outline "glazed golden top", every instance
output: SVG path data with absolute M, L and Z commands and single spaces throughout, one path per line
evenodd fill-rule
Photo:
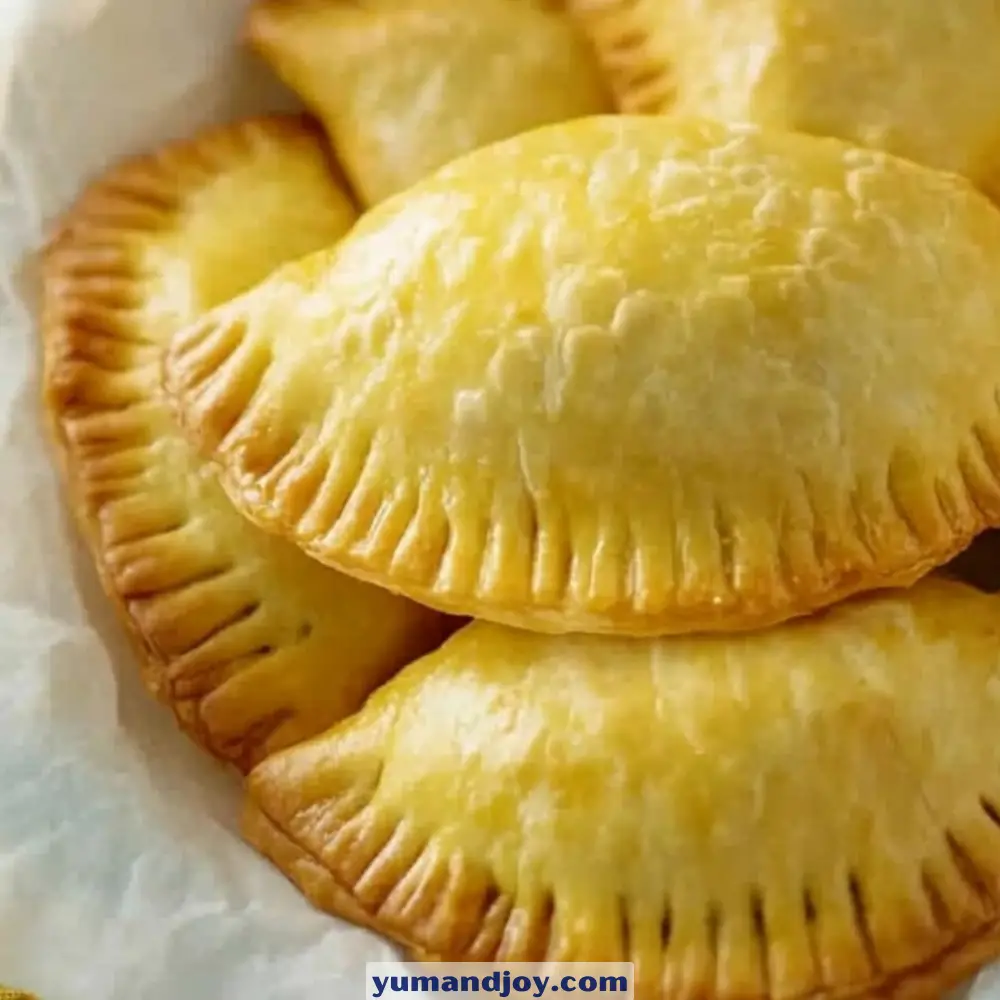
M 842 604 L 827 614 L 744 636 L 627 640 L 609 637 L 546 636 L 475 622 L 380 689 L 360 713 L 325 735 L 268 760 L 250 777 L 250 795 L 268 819 L 411 943 L 448 958 L 468 958 L 492 941 L 500 960 L 634 960 L 641 996 L 804 997 L 825 986 L 847 995 L 875 992 L 883 976 L 919 973 L 918 965 L 961 944 L 991 927 L 992 910 L 976 886 L 994 884 L 1000 847 L 1000 749 L 994 736 L 1000 717 L 1000 654 L 997 598 L 931 579 L 910 590 Z
M 227 489 L 248 515 L 291 536 L 316 558 L 443 607 L 532 627 L 638 632 L 758 625 L 821 605 L 849 591 L 912 578 L 953 553 L 1000 510 L 993 460 L 1000 427 L 995 396 L 1000 348 L 1000 214 L 965 181 L 841 142 L 674 119 L 619 117 L 556 125 L 470 155 L 366 216 L 341 245 L 288 268 L 176 338 L 168 367 L 181 421 L 222 467 Z

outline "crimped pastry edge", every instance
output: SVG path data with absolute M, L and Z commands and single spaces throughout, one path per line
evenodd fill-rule
M 428 929 L 425 921 L 413 934 L 404 930 L 398 920 L 387 919 L 379 913 L 365 908 L 335 874 L 289 833 L 281 828 L 256 801 L 247 797 L 241 823 L 246 841 L 280 870 L 316 908 L 380 934 L 403 948 L 409 957 L 419 962 L 432 963 L 464 961 L 481 962 L 495 960 L 495 954 L 457 954 L 443 953 L 421 942 L 420 935 Z M 820 990 L 796 996 L 778 993 L 763 993 L 749 998 L 741 992 L 737 1000 L 805 1000 L 813 995 L 839 1000 L 891 997 L 895 1000 L 935 1000 L 948 990 L 954 988 L 1000 954 L 1000 916 L 994 916 L 979 927 L 942 947 L 928 960 L 846 989 Z M 674 1000 L 676 993 L 667 989 L 638 986 L 635 1000 Z M 533 942 L 538 950 L 531 960 L 542 961 L 545 957 L 540 948 L 547 940 Z M 501 890 L 494 883 L 488 890 L 497 899 L 502 898 Z M 726 992 L 713 995 L 725 999 Z
M 171 694 L 167 673 L 178 657 L 161 654 L 152 635 L 132 614 L 103 553 L 98 527 L 100 514 L 90 508 L 81 477 L 77 474 L 60 394 L 73 390 L 74 378 L 67 380 L 63 368 L 73 364 L 74 347 L 90 338 L 79 334 L 76 325 L 94 304 L 77 295 L 77 281 L 61 259 L 67 246 L 86 245 L 92 227 L 99 225 L 110 207 L 137 194 L 148 196 L 141 227 L 169 226 L 172 215 L 170 205 L 177 192 L 194 188 L 189 175 L 208 181 L 219 175 L 234 147 L 245 149 L 255 141 L 307 141 L 328 156 L 324 133 L 314 118 L 308 114 L 276 113 L 254 116 L 206 128 L 193 136 L 171 141 L 153 151 L 126 156 L 90 182 L 58 221 L 40 255 L 42 278 L 40 331 L 42 360 L 41 408 L 46 429 L 73 524 L 89 552 L 102 589 L 107 596 L 137 658 L 143 685 L 157 701 L 169 708 L 178 726 L 195 744 L 221 762 L 247 774 L 261 758 L 266 728 L 277 728 L 285 719 L 281 712 L 261 721 L 260 730 L 247 733 L 239 746 L 221 747 L 213 740 L 197 709 L 198 695 L 180 699 Z M 188 177 L 171 174 L 167 164 L 175 166 L 184 163 Z M 149 187 L 149 177 L 163 174 L 163 184 Z M 336 178 L 335 163 L 329 162 Z
M 444 554 L 430 565 L 424 552 L 420 561 L 399 557 L 407 528 L 393 547 L 379 543 L 378 536 L 385 524 L 378 504 L 362 519 L 349 512 L 352 504 L 346 501 L 335 521 L 318 534 L 306 537 L 300 530 L 301 516 L 286 516 L 271 503 L 265 508 L 247 501 L 239 472 L 224 461 L 215 461 L 219 479 L 234 506 L 260 529 L 289 538 L 312 558 L 343 573 L 451 615 L 476 617 L 519 628 L 556 634 L 574 632 L 629 635 L 638 637 L 703 632 L 737 632 L 767 627 L 817 611 L 859 593 L 908 587 L 965 549 L 980 532 L 996 524 L 1000 513 L 1000 496 L 974 496 L 964 476 L 957 476 L 968 495 L 968 515 L 959 524 L 941 508 L 941 519 L 948 527 L 923 540 L 920 555 L 898 550 L 877 565 L 855 565 L 846 570 L 827 565 L 809 581 L 798 580 L 793 594 L 777 602 L 773 597 L 786 582 L 776 576 L 770 585 L 757 584 L 720 602 L 712 595 L 672 602 L 669 610 L 646 613 L 636 607 L 632 594 L 613 605 L 590 609 L 576 598 L 568 575 L 558 600 L 539 600 L 532 590 L 530 600 L 506 601 L 501 589 L 478 584 L 471 589 L 442 582 Z M 167 357 L 166 383 L 177 421 L 201 454 L 211 454 L 213 443 L 204 423 L 191 414 L 201 406 L 200 398 L 189 408 L 178 401 L 183 394 L 197 395 L 201 386 L 188 376 L 175 342 Z M 343 479 L 352 475 L 351 466 L 330 455 L 321 476 L 314 467 L 298 471 L 297 481 L 322 481 L 324 489 L 330 488 L 324 477 L 335 466 Z M 221 342 L 230 333 L 225 325 L 216 330 L 201 324 L 189 329 L 183 349 L 195 351 L 215 334 Z M 466 575 L 480 582 L 490 540 L 498 526 L 492 520 L 475 552 L 469 556 L 478 566 Z M 439 489 L 423 509 L 447 510 L 448 492 Z M 338 453 L 350 453 L 354 444 L 345 438 L 339 442 Z M 359 473 L 345 495 L 352 496 L 363 480 Z M 252 396 L 265 373 L 261 369 L 249 390 Z M 288 458 L 270 459 L 279 468 Z M 898 510 L 899 525 L 907 523 L 902 511 Z M 539 552 L 538 539 L 532 540 L 532 551 Z M 996 508 L 987 516 L 982 504 Z M 295 440 L 291 452 L 301 445 Z
M 669 111 L 676 97 L 672 68 L 667 61 L 655 52 L 655 46 L 640 11 L 644 0 L 566 0 L 567 10 L 590 40 L 619 110 L 629 114 L 661 114 Z

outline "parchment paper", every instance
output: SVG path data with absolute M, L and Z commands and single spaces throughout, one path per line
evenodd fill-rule
M 167 714 L 141 690 L 135 665 L 64 514 L 39 417 L 36 344 L 24 267 L 50 222 L 89 178 L 120 156 L 241 114 L 295 105 L 237 43 L 245 0 L 0 0 L 0 982 L 55 1000 L 350 1000 L 363 997 L 363 962 L 393 960 L 395 952 L 373 936 L 315 912 L 284 879 L 237 838 L 238 780 L 187 744 Z M 1000 1000 L 1000 971 L 980 977 L 974 1000 Z
M 63 510 L 39 416 L 36 339 L 23 280 L 24 260 L 40 243 L 48 223 L 88 179 L 114 159 L 207 124 L 258 110 L 295 106 L 236 42 L 245 0 L 112 0 L 84 3 L 0 0 L 0 247 L 3 281 L 0 293 L 0 982 L 54 1000 L 352 1000 L 363 997 L 364 961 L 393 959 L 395 953 L 375 937 L 314 911 L 284 879 L 237 838 L 239 780 L 192 747 L 139 685 L 136 666 Z

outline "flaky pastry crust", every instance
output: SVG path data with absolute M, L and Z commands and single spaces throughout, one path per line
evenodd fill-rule
M 247 34 L 252 45 L 323 122 L 355 191 L 364 203 L 373 204 L 399 192 L 451 160 L 481 146 L 545 124 L 611 110 L 611 96 L 586 38 L 556 5 L 545 0 L 343 0 L 257 0 L 248 15 Z
M 168 353 L 167 380 L 181 422 L 196 445 L 219 463 L 224 485 L 241 511 L 323 562 L 442 609 L 532 629 L 638 634 L 741 629 L 777 622 L 864 590 L 910 583 L 963 548 L 979 530 L 1000 520 L 1000 337 L 1000 213 L 964 180 L 841 142 L 693 120 L 622 116 L 555 125 L 472 154 L 368 214 L 342 244 L 287 268 L 176 336 Z
M 957 583 L 929 578 L 912 589 L 846 602 L 827 613 L 746 636 L 629 640 L 612 637 L 546 636 L 475 622 L 381 688 L 358 714 L 323 736 L 266 760 L 249 778 L 245 834 L 320 906 L 375 926 L 426 959 L 458 961 L 632 961 L 640 1000 L 675 998 L 934 997 L 1000 951 L 997 922 L 1000 899 L 1000 650 L 997 599 Z
M 934 167 L 964 174 L 994 196 L 1000 195 L 1000 6 L 993 0 L 726 0 L 692 3 L 683 0 L 567 0 L 568 6 L 594 44 L 620 107 L 628 112 L 697 115 L 833 136 L 892 152 Z
M 273 267 L 339 239 L 354 222 L 357 214 L 330 171 L 320 132 L 303 117 L 271 117 L 239 122 L 118 165 L 88 188 L 63 220 L 44 256 L 44 395 L 72 507 L 91 549 L 102 581 L 141 652 L 146 684 L 174 710 L 184 728 L 210 752 L 245 769 L 269 752 L 319 732 L 358 706 L 370 690 L 405 662 L 433 647 L 444 633 L 441 616 L 319 566 L 290 544 L 260 532 L 237 514 L 209 470 L 186 444 L 160 395 L 161 351 L 176 329 L 267 275 Z

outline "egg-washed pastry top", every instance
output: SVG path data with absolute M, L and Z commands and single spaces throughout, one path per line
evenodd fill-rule
M 292 265 L 177 335 L 167 356 L 167 380 L 186 433 L 219 464 L 224 485 L 241 511 L 326 563 L 444 609 L 529 628 L 646 634 L 758 626 L 823 606 L 854 591 L 911 581 L 962 548 L 978 530 L 999 520 L 1000 213 L 965 180 L 841 142 L 692 120 L 621 115 L 549 127 L 469 155 L 367 215 L 340 245 Z
M 323 122 L 355 191 L 364 203 L 373 204 L 405 188 L 460 154 L 541 125 L 611 110 L 611 96 L 592 50 L 584 35 L 555 3 L 543 0 L 258 0 L 249 13 L 247 32 L 254 47 Z
M 1000 5 L 994 0 L 716 0 L 694 3 L 683 0 L 569 0 L 569 5 L 594 42 L 620 106 L 627 111 L 692 114 L 840 137 L 893 152 L 932 166 L 959 172 L 1000 195 Z
M 270 758 L 250 776 L 245 833 L 319 905 L 356 918 L 343 901 L 423 958 L 452 961 L 631 961 L 635 965 L 636 1000 L 893 996 L 931 999 L 1000 951 L 1000 742 L 1000 624 L 996 598 L 932 577 L 913 588 L 843 603 L 826 613 L 744 636 L 663 637 L 656 639 L 539 635 L 477 621 L 378 690 L 362 710 L 321 737 Z
M 88 538 L 101 578 L 142 652 L 146 683 L 171 706 L 186 729 L 212 753 L 247 768 L 267 752 L 321 731 L 357 707 L 372 689 L 405 662 L 435 646 L 443 631 L 439 615 L 320 566 L 284 540 L 265 535 L 235 511 L 208 467 L 188 448 L 160 394 L 162 350 L 176 329 L 266 276 L 273 267 L 341 238 L 354 222 L 357 213 L 331 173 L 318 128 L 302 119 L 274 116 L 225 126 L 115 167 L 88 188 L 66 216 L 45 256 L 43 334 L 45 395 L 74 512 Z

